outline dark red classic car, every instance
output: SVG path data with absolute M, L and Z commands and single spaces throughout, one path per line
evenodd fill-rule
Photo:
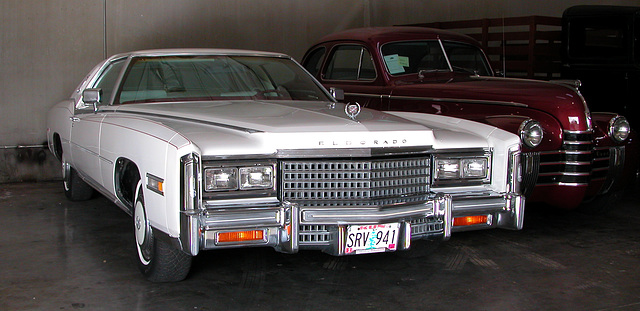
M 383 110 L 420 112 L 453 116 L 490 124 L 520 135 L 523 145 L 523 176 L 522 191 L 527 197 L 528 202 L 542 202 L 564 208 L 574 208 L 583 203 L 585 207 L 602 209 L 615 200 L 624 184 L 624 177 L 631 178 L 635 173 L 636 160 L 625 159 L 631 151 L 634 134 L 625 118 L 617 114 L 590 112 L 576 85 L 567 82 L 550 82 L 496 77 L 479 44 L 470 37 L 453 32 L 419 27 L 381 27 L 348 30 L 326 36 L 308 50 L 303 59 L 303 66 L 328 88 L 343 90 L 345 102 L 356 102 L 363 106 Z

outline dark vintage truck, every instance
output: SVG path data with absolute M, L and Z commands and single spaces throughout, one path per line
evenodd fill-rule
M 640 7 L 611 6 L 601 5 L 581 5 L 568 8 L 563 14 L 562 67 L 562 77 L 569 79 L 578 79 L 582 82 L 581 90 L 591 108 L 598 111 L 605 110 L 623 114 L 628 118 L 631 124 L 635 129 L 640 121 L 640 93 L 638 89 L 640 85 Z

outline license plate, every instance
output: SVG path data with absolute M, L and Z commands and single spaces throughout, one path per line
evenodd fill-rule
M 390 224 L 362 225 L 350 225 L 347 229 L 347 235 L 345 247 L 345 254 L 355 254 L 370 253 L 390 251 L 395 251 L 397 248 L 397 244 L 399 233 L 399 223 L 392 223 Z

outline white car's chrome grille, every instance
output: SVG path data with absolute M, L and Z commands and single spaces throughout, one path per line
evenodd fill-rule
M 283 200 L 294 202 L 304 205 L 324 204 L 329 205 L 359 205 L 387 203 L 391 204 L 395 203 L 394 198 L 423 195 L 429 191 L 430 169 L 430 157 L 421 157 L 419 158 L 387 159 L 365 160 L 315 160 L 283 161 L 281 165 L 282 188 L 281 186 Z
M 302 244 L 325 244 L 331 241 L 331 234 L 326 225 L 301 225 L 299 229 L 299 242 Z
M 433 218 L 421 218 L 417 219 L 412 219 L 410 223 L 411 225 L 411 236 L 418 236 L 426 234 L 430 234 L 442 231 L 444 227 L 444 224 L 442 220 L 438 220 Z
M 332 235 L 331 226 L 325 225 L 299 225 L 299 243 L 302 245 L 330 245 L 336 234 Z M 423 237 L 442 232 L 444 225 L 443 221 L 440 219 L 436 219 L 432 217 L 425 217 L 421 218 L 414 218 L 409 221 L 411 228 L 411 237 Z

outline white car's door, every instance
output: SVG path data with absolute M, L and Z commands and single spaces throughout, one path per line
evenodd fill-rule
M 71 165 L 84 176 L 89 178 L 96 182 L 101 181 L 100 167 L 99 162 L 99 136 L 101 120 L 105 116 L 102 114 L 94 114 L 93 108 L 89 109 L 76 109 L 76 112 L 72 118 L 72 124 L 70 137 L 71 157 Z
M 81 101 L 76 105 L 72 121 L 72 125 L 70 137 L 71 147 L 71 162 L 74 167 L 86 177 L 90 178 L 96 183 L 104 186 L 103 182 L 100 146 L 100 136 L 102 124 L 105 114 L 91 104 L 86 104 Z M 112 99 L 112 94 L 121 71 L 125 63 L 125 59 L 121 59 L 113 62 L 104 68 L 91 88 L 100 88 L 102 91 L 101 99 L 98 107 L 108 105 Z

